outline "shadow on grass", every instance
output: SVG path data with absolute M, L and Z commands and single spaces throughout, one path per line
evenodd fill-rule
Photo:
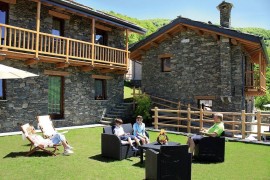
M 139 162 L 136 163 L 131 166 L 133 166 L 143 168 L 145 168 L 145 160 L 143 163 Z
M 97 154 L 99 155 L 95 155 L 88 158 L 91 159 L 102 162 L 111 163 L 109 162 L 119 161 L 111 158 L 105 157 L 104 158 L 101 154 Z
M 225 162 L 218 162 L 206 161 L 202 161 L 195 159 L 193 159 L 192 162 L 192 164 L 220 164 Z
M 29 152 L 12 152 L 3 157 L 4 158 L 11 158 L 26 157 L 45 157 L 52 156 L 52 155 L 43 151 L 37 151 L 35 152 L 29 156 L 27 156 L 27 153 Z M 60 153 L 56 153 L 57 155 Z

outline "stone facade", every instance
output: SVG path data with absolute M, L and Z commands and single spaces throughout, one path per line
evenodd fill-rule
M 142 89 L 151 95 L 155 95 L 169 100 L 176 101 L 180 100 L 180 102 L 186 104 L 190 103 L 194 107 L 198 107 L 198 97 L 201 96 L 214 96 L 212 107 L 214 111 L 229 111 L 238 112 L 244 109 L 250 112 L 252 108 L 248 109 L 248 106 L 253 108 L 254 99 L 250 97 L 249 102 L 245 100 L 243 85 L 244 85 L 243 78 L 244 74 L 243 70 L 245 59 L 246 58 L 240 45 L 232 45 L 229 41 L 229 39 L 221 37 L 218 41 L 208 34 L 200 35 L 192 30 L 186 30 L 178 33 L 171 38 L 164 41 L 157 47 L 153 47 L 142 56 Z M 161 59 L 157 57 L 163 54 L 171 54 L 171 72 L 161 72 Z M 248 58 L 246 63 L 249 63 Z
M 64 77 L 64 119 L 55 120 L 55 126 L 62 126 L 81 125 L 95 123 L 100 119 L 104 109 L 110 109 L 123 100 L 123 92 L 124 86 L 123 75 L 106 73 L 101 75 L 111 76 L 113 78 L 106 80 L 106 84 L 107 100 L 95 100 L 95 79 L 92 78 L 92 75 L 98 75 L 98 71 L 82 72 L 76 67 L 68 67 L 64 69 L 56 69 L 54 64 L 40 63 L 28 66 L 19 60 L 7 58 L 0 63 L 40 75 L 38 77 L 19 79 L 6 80 L 6 100 L 0 102 L 0 133 L 20 130 L 16 123 L 22 123 L 33 122 L 36 126 L 36 115 L 41 115 L 48 114 L 48 75 L 44 74 L 44 70 L 63 71 L 71 73 Z M 36 2 L 21 0 L 17 0 L 17 4 L 11 4 L 9 12 L 9 24 L 15 26 L 35 30 L 36 28 Z M 71 38 L 91 42 L 91 19 L 83 18 L 76 15 L 69 14 L 71 19 L 65 21 L 65 36 Z M 108 32 L 108 46 L 119 48 L 123 48 L 125 43 L 124 32 L 122 29 L 112 28 L 112 31 Z M 48 14 L 52 7 L 41 5 L 41 26 L 40 31 L 46 33 L 51 33 L 52 25 L 52 16 Z

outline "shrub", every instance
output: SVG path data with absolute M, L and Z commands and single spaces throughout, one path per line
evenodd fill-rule
M 142 94 L 138 96 L 135 96 L 134 100 L 135 100 L 136 104 L 135 113 L 134 111 L 135 118 L 137 115 L 141 115 L 143 118 L 145 123 L 147 124 L 151 123 L 151 100 L 149 96 L 145 94 Z

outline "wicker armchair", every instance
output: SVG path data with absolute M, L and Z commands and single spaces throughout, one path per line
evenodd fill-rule
M 146 179 L 151 180 L 151 179 L 160 180 L 166 179 L 170 180 L 173 179 L 190 180 L 191 178 L 191 166 L 192 158 L 191 153 L 188 152 L 188 146 L 186 145 L 174 146 L 168 146 L 166 145 L 161 147 L 160 152 L 158 152 L 152 149 L 148 149 L 146 150 L 145 171 Z

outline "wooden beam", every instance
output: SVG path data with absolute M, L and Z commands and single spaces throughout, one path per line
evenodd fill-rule
M 88 72 L 94 69 L 93 68 L 92 66 L 83 66 L 79 69 L 82 69 L 80 70 L 84 72 Z
M 220 40 L 220 36 L 216 34 L 212 33 L 211 32 L 211 36 L 217 41 L 219 41 Z
M 115 74 L 125 74 L 129 71 L 125 70 L 127 71 L 117 71 L 113 73 Z
M 235 39 L 231 39 L 231 43 L 234 45 L 238 45 L 238 41 Z
M 63 76 L 67 76 L 71 74 L 69 72 L 59 71 L 45 70 L 44 69 L 44 74 L 47 75 Z
M 62 63 L 57 63 L 55 67 L 58 68 L 64 68 L 69 66 L 69 64 L 65 62 L 60 62 Z
M 199 29 L 194 29 L 194 30 L 197 34 L 201 36 L 202 35 L 205 33 L 201 30 Z
M 173 54 L 165 53 L 166 54 L 162 54 L 158 55 L 158 57 L 159 59 L 164 58 L 168 58 L 173 57 Z
M 70 18 L 70 16 L 65 14 L 60 13 L 55 11 L 49 10 L 49 14 L 52 16 L 66 20 L 69 20 Z
M 171 34 L 166 33 L 164 34 L 165 38 L 170 39 L 174 38 L 170 35 Z
M 112 28 L 110 28 L 106 26 L 100 24 L 96 24 L 96 28 L 99 29 L 106 31 L 112 31 Z
M 36 36 L 36 45 L 35 49 L 36 47 L 35 54 L 35 58 L 38 58 L 39 50 L 39 42 L 40 26 L 40 22 L 41 6 L 41 2 L 39 2 L 41 1 L 37 2 L 37 8 L 36 23 L 36 33 L 37 31 Z
M 129 64 L 129 46 L 128 42 L 129 38 L 129 32 L 127 28 L 126 30 L 126 53 L 125 51 L 126 59 L 125 57 L 126 63 L 126 67 L 128 70 Z
M 152 46 L 157 48 L 159 45 L 159 44 L 153 41 L 151 42 L 151 46 Z
M 103 73 L 107 73 L 115 71 L 115 69 L 113 68 L 110 68 L 106 69 L 102 69 L 98 72 Z
M 105 79 L 110 80 L 108 79 L 112 79 L 114 78 L 110 76 L 98 75 L 92 75 L 92 78 L 95 79 Z
M 0 55 L 0 61 L 4 60 L 5 58 L 5 56 Z
M 30 65 L 37 64 L 39 62 L 38 59 L 34 58 L 33 59 L 29 59 L 25 61 L 25 65 Z
M 0 0 L 2 2 L 8 3 L 11 4 L 16 4 L 16 0 Z
M 139 49 L 138 52 L 139 54 L 144 55 L 145 53 L 145 51 L 141 49 Z
M 91 40 L 91 52 L 92 66 L 94 65 L 95 50 L 94 46 L 95 48 L 95 19 L 92 19 L 92 25 Z
M 212 100 L 216 99 L 216 96 L 195 96 L 195 99 L 206 100 Z

